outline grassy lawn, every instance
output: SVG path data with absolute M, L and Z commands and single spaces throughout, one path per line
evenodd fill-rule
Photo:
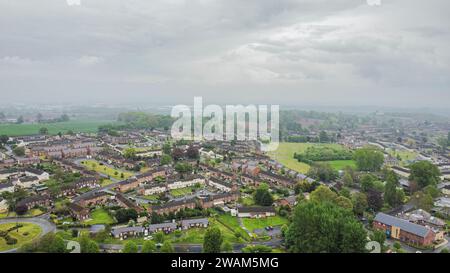
M 158 196 L 156 195 L 144 195 L 146 196 L 141 196 L 141 198 L 148 200 L 154 201 L 158 200 Z
M 109 179 L 103 179 L 101 183 L 101 186 L 106 186 L 113 183 L 114 182 Z
M 98 224 L 107 224 L 109 225 L 115 223 L 114 219 L 109 215 L 107 211 L 101 208 L 99 209 L 97 209 L 91 212 L 91 219 L 84 222 L 87 224 L 93 225 Z
M 31 135 L 38 134 L 40 128 L 44 127 L 48 129 L 50 134 L 54 135 L 60 132 L 65 133 L 70 130 L 74 132 L 95 133 L 98 131 L 98 127 L 107 123 L 111 123 L 111 121 L 103 121 L 93 120 L 89 121 L 83 120 L 73 120 L 73 121 L 54 123 L 30 124 L 0 124 L 0 131 L 4 134 L 10 136 Z
M 222 214 L 217 216 L 217 221 L 224 225 L 226 227 L 230 230 L 232 230 L 241 234 L 242 238 L 243 238 L 248 241 L 251 239 L 247 232 L 240 227 L 238 219 L 236 216 L 232 216 L 229 214 Z
M 20 217 L 25 217 L 38 216 L 44 213 L 44 212 L 39 209 L 31 209 L 24 215 Z M 0 219 L 2 218 L 11 217 L 15 217 L 17 216 L 15 212 L 3 212 L 5 213 L 0 213 Z
M 399 150 L 395 150 L 389 149 L 385 150 L 392 156 L 395 157 L 400 156 L 401 160 L 400 165 L 404 166 L 405 165 L 407 164 L 406 161 L 413 160 L 419 155 L 417 152 L 405 150 L 405 149 Z
M 36 238 L 41 234 L 42 230 L 39 226 L 31 223 L 20 223 L 24 226 L 18 229 L 20 230 L 15 230 L 8 233 L 11 237 L 15 238 L 19 241 L 14 245 L 7 245 L 4 238 L 0 238 L 0 251 L 5 251 L 11 249 L 17 248 L 25 243 L 30 242 Z M 0 224 L 0 231 L 5 231 L 10 228 L 15 226 L 15 223 L 8 223 L 6 224 Z
M 269 153 L 268 155 L 272 158 L 276 160 L 288 168 L 301 173 L 307 173 L 310 167 L 308 164 L 301 162 L 293 158 L 294 153 L 301 153 L 305 152 L 308 147 L 317 146 L 327 146 L 335 148 L 339 148 L 343 146 L 336 144 L 329 144 L 307 143 L 293 143 L 281 142 L 277 150 Z
M 255 203 L 253 198 L 249 196 L 250 197 L 245 197 L 241 198 L 241 203 L 245 206 L 253 206 Z
M 345 167 L 349 166 L 355 168 L 356 168 L 356 161 L 352 160 L 336 160 L 334 161 L 325 161 L 328 163 L 337 171 L 345 169 Z
M 129 172 L 116 169 L 110 167 L 105 165 L 100 165 L 99 161 L 93 160 L 84 160 L 81 164 L 87 168 L 87 169 L 92 170 L 97 172 L 111 177 L 117 179 L 121 180 L 122 179 L 126 179 L 132 176 L 133 176 L 133 174 Z M 121 177 L 121 173 L 123 173 L 123 178 Z
M 242 219 L 244 225 L 248 230 L 253 231 L 256 229 L 260 229 L 264 228 L 268 226 L 280 226 L 288 223 L 288 219 L 278 216 L 273 216 L 275 217 L 270 217 L 257 219 L 245 218 Z
M 193 187 L 188 187 L 177 189 L 170 190 L 170 194 L 174 197 L 181 197 L 192 193 L 195 188 L 195 187 L 191 186 Z

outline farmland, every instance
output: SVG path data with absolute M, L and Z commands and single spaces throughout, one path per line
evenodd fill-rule
M 35 135 L 39 133 L 39 129 L 44 127 L 48 129 L 49 133 L 53 135 L 60 133 L 58 132 L 65 133 L 70 130 L 76 133 L 78 132 L 89 133 L 95 133 L 98 131 L 98 127 L 107 123 L 111 123 L 111 121 L 80 120 L 74 120 L 72 121 L 63 122 L 47 123 L 19 124 L 0 124 L 0 134 L 4 134 L 10 136 Z

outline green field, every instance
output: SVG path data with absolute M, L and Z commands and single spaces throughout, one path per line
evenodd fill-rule
M 342 170 L 349 166 L 355 168 L 356 168 L 356 161 L 352 160 L 336 160 L 334 161 L 326 161 L 336 170 Z
M 110 167 L 105 165 L 100 165 L 99 161 L 93 160 L 83 160 L 81 164 L 87 168 L 87 169 L 92 170 L 97 172 L 111 177 L 119 180 L 126 179 L 134 175 L 133 174 L 133 173 L 116 169 Z M 124 177 L 122 178 L 120 173 L 124 173 Z
M 305 152 L 308 147 L 317 146 L 327 146 L 335 148 L 342 148 L 342 146 L 338 144 L 329 144 L 307 143 L 293 143 L 281 142 L 277 150 L 269 153 L 268 155 L 282 164 L 286 167 L 295 171 L 306 174 L 310 167 L 308 164 L 299 161 L 293 157 L 295 153 L 301 153 Z M 331 161 L 332 166 L 338 169 L 342 167 L 343 163 L 345 167 L 345 165 L 350 164 L 354 165 L 354 162 L 351 162 L 351 160 L 345 160 L 343 161 L 339 160 L 337 161 Z
M 95 133 L 98 131 L 98 127 L 105 124 L 112 123 L 112 121 L 96 121 L 92 120 L 88 121 L 82 120 L 73 120 L 73 121 L 53 123 L 22 124 L 0 124 L 0 130 L 1 134 L 5 134 L 9 136 L 34 135 L 39 133 L 39 129 L 44 127 L 48 129 L 50 134 L 54 135 L 59 133 L 57 132 L 65 133 L 70 130 L 74 132 Z
M 154 201 L 158 200 L 158 195 L 145 195 L 143 196 L 139 196 L 142 198 L 147 200 Z
M 191 194 L 195 188 L 193 185 L 192 187 L 188 187 L 177 189 L 170 190 L 170 194 L 174 197 L 180 197 Z
M 0 251 L 4 251 L 12 249 L 18 248 L 24 244 L 30 242 L 35 239 L 41 234 L 42 230 L 38 225 L 30 223 L 20 223 L 24 225 L 17 230 L 10 231 L 8 234 L 12 237 L 18 240 L 16 245 L 8 245 L 3 237 L 0 237 Z M 0 231 L 5 231 L 12 227 L 16 225 L 15 223 L 8 223 L 6 224 L 0 224 Z
M 36 209 L 32 209 L 26 212 L 26 214 L 21 217 L 31 217 L 38 216 L 44 213 L 44 212 L 39 209 L 35 208 Z M 4 212 L 0 213 L 0 219 L 2 218 L 11 217 L 15 217 L 18 215 L 14 212 Z
M 251 239 L 247 232 L 240 226 L 238 218 L 229 214 L 222 214 L 217 217 L 217 221 L 221 223 L 226 227 L 233 231 L 241 234 L 242 238 L 246 239 L 244 240 L 249 240 Z
M 102 209 L 97 209 L 93 211 L 92 210 L 90 220 L 85 221 L 86 224 L 94 225 L 97 224 L 105 224 L 109 225 L 115 223 L 114 219 L 110 216 L 106 210 Z
M 261 218 L 257 219 L 257 218 L 242 218 L 243 224 L 248 230 L 253 231 L 256 229 L 262 229 L 268 226 L 280 226 L 288 223 L 288 219 L 278 216 L 272 216 L 274 217 Z
M 408 163 L 406 161 L 414 160 L 418 155 L 419 157 L 419 153 L 412 151 L 404 150 L 406 149 L 398 150 L 398 149 L 394 151 L 393 149 L 386 149 L 387 152 L 392 156 L 396 158 L 397 158 L 398 155 L 401 158 L 400 165 L 404 166 Z

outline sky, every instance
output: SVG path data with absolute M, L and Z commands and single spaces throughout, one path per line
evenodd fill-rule
M 201 96 L 206 103 L 354 106 L 425 107 L 448 108 L 450 99 L 450 1 L 444 0 L 169 0 L 81 0 L 81 5 L 68 5 L 67 0 L 0 0 L 0 105 L 20 103 L 138 104 L 142 105 L 192 103 L 194 96 Z

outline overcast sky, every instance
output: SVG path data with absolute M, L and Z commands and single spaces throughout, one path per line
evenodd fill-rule
M 193 95 L 201 95 L 207 103 L 253 103 L 301 105 L 358 105 L 432 107 L 448 107 L 450 100 L 450 0 L 381 0 L 381 6 L 369 6 L 366 0 L 160 0 L 81 0 L 81 6 L 68 6 L 65 0 L 0 0 L 0 104 L 24 102 L 51 103 L 65 102 L 84 103 L 121 103 L 160 104 L 193 103 Z

